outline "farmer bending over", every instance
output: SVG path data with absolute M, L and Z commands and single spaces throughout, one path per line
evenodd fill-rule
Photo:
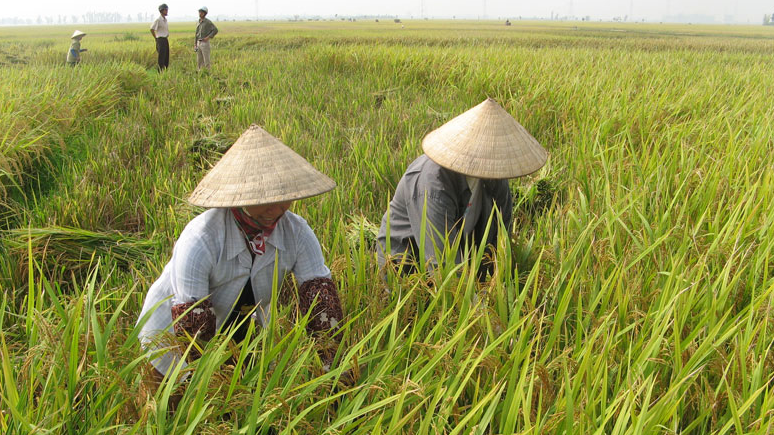
M 450 245 L 461 233 L 465 237 L 460 245 L 478 246 L 483 240 L 485 230 L 494 206 L 500 211 L 506 228 L 510 228 L 512 221 L 512 197 L 507 179 L 530 174 L 541 168 L 546 162 L 547 152 L 514 118 L 490 98 L 428 134 L 422 142 L 424 153 L 410 164 L 397 186 L 395 194 L 382 220 L 378 238 L 381 248 L 378 253 L 380 266 L 385 264 L 387 258 L 397 265 L 407 261 L 403 266 L 403 272 L 413 272 L 412 261 L 423 261 L 433 266 L 437 265 L 436 251 L 444 248 L 444 238 L 448 238 Z M 420 240 L 425 203 L 426 207 L 425 251 L 424 258 L 420 259 Z M 487 245 L 495 246 L 497 238 L 497 226 L 493 220 L 486 239 Z M 456 252 L 455 262 L 461 263 L 464 252 Z M 483 276 L 487 270 L 479 270 L 479 276 Z M 386 247 L 389 236 L 389 253 Z
M 323 364 L 329 368 L 338 346 L 337 324 L 343 317 L 336 286 L 326 265 L 316 236 L 304 219 L 288 210 L 293 201 L 318 195 L 333 189 L 335 182 L 315 169 L 303 158 L 258 126 L 252 125 L 235 143 L 201 181 L 189 198 L 191 204 L 210 208 L 189 222 L 176 242 L 171 259 L 149 291 L 139 319 L 160 303 L 142 328 L 140 337 L 145 348 L 165 348 L 163 336 L 168 333 L 187 334 L 209 341 L 216 333 L 239 323 L 255 309 L 252 318 L 264 324 L 268 323 L 273 281 L 281 283 L 285 274 L 292 272 L 300 285 L 299 292 L 300 309 L 303 316 L 314 305 L 307 329 L 311 334 L 333 334 L 333 346 L 319 351 Z M 151 361 L 158 381 L 181 356 L 173 346 L 167 353 Z M 247 330 L 247 320 L 234 336 L 235 341 L 242 341 Z

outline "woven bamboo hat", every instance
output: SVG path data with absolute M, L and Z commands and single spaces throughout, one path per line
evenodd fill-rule
M 222 208 L 270 204 L 307 198 L 332 190 L 337 185 L 334 181 L 317 170 L 302 157 L 257 125 L 251 125 L 239 138 L 199 183 L 189 198 L 189 202 L 197 206 Z
M 428 157 L 441 166 L 464 175 L 488 179 L 503 179 L 519 177 L 535 172 L 546 163 L 548 153 L 526 129 L 521 125 L 493 99 L 489 98 L 483 102 L 453 119 L 427 135 L 422 142 L 423 150 Z
M 79 38 L 85 36 L 86 34 L 86 33 L 79 30 L 75 30 L 72 36 L 71 35 L 71 39 L 75 38 Z

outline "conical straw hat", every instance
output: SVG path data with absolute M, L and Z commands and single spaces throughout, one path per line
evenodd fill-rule
M 71 39 L 73 38 L 85 36 L 87 34 L 79 30 L 75 30 L 72 36 L 71 35 Z
M 426 136 L 422 143 L 423 150 L 428 157 L 441 166 L 464 175 L 488 179 L 501 179 L 514 178 L 535 172 L 545 164 L 548 154 L 532 135 L 498 104 L 489 97 L 487 100 L 451 120 Z
M 239 138 L 200 182 L 189 198 L 189 202 L 197 206 L 210 207 L 233 207 L 269 204 L 306 198 L 321 194 L 334 188 L 336 184 L 333 180 L 318 171 L 302 157 L 257 125 L 251 125 Z

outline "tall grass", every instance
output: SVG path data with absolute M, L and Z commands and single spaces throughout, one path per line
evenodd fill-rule
M 40 69 L 7 69 L 5 76 L 5 84 L 0 91 L 0 121 L 4 127 L 3 135 L 0 139 L 0 218 L 5 218 L 3 226 L 8 227 L 8 221 L 17 217 L 10 198 L 23 196 L 42 167 L 50 167 L 53 163 L 50 159 L 52 152 L 63 152 L 67 145 L 66 139 L 74 135 L 113 112 L 127 92 L 132 90 L 131 76 L 137 72 L 127 65 L 119 64 L 110 64 L 100 68 L 102 74 L 96 78 L 87 72 L 91 67 L 86 66 L 83 71 L 76 71 L 65 67 Z
M 30 113 L 43 112 L 11 138 L 32 137 L 41 124 L 62 140 L 41 140 L 37 151 L 4 151 L 16 161 L 7 171 L 25 196 L 8 204 L 15 219 L 1 235 L 0 366 L 0 428 L 5 433 L 269 433 L 270 428 L 286 433 L 769 433 L 772 429 L 773 322 L 774 185 L 771 167 L 773 91 L 769 28 L 573 25 L 407 22 L 404 29 L 385 23 L 223 23 L 213 51 L 213 72 L 197 74 L 185 31 L 173 34 L 171 69 L 160 75 L 153 71 L 153 41 L 116 41 L 135 27 L 94 27 L 84 43 L 91 50 L 76 70 L 56 66 L 67 40 L 44 44 L 51 34 L 19 41 L 3 29 L 0 44 L 16 44 L 30 63 L 2 66 L 3 73 L 18 81 L 36 67 L 14 109 L 1 112 L 20 127 Z M 324 373 L 293 304 L 273 307 L 272 323 L 241 348 L 218 336 L 193 368 L 177 413 L 167 414 L 167 399 L 179 386 L 171 377 L 157 391 L 142 382 L 147 368 L 134 325 L 146 292 L 168 259 L 174 239 L 197 210 L 185 204 L 185 196 L 220 154 L 251 122 L 262 125 L 339 183 L 335 191 L 294 205 L 315 229 L 339 287 L 348 318 L 334 371 Z M 374 230 L 406 165 L 419 154 L 423 135 L 488 96 L 494 97 L 552 153 L 547 166 L 533 176 L 511 182 L 518 197 L 514 227 L 500 233 L 495 270 L 485 283 L 478 283 L 470 265 L 457 266 L 446 261 L 428 276 L 380 275 L 372 249 Z M 64 143 L 49 189 L 19 181 L 19 174 L 37 174 L 42 156 Z M 360 374 L 354 386 L 337 382 L 346 369 Z M 70 99 L 81 105 L 80 116 L 68 116 Z M 52 110 L 35 109 L 44 100 Z M 556 193 L 541 197 L 547 185 Z

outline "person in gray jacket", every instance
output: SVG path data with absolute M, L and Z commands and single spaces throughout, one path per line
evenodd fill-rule
M 210 41 L 218 32 L 217 28 L 206 16 L 208 12 L 208 8 L 205 5 L 198 10 L 200 19 L 196 29 L 195 38 L 195 50 L 197 53 L 197 66 L 200 70 L 203 68 L 210 69 L 210 54 L 211 50 L 210 45 Z
M 530 174 L 541 168 L 546 162 L 547 152 L 515 119 L 492 99 L 488 99 L 425 136 L 422 144 L 424 153 L 412 162 L 397 185 L 395 194 L 382 220 L 377 239 L 380 245 L 378 252 L 380 267 L 390 261 L 405 273 L 414 272 L 416 262 L 422 262 L 431 267 L 435 267 L 447 241 L 450 247 L 459 236 L 464 237 L 459 246 L 496 245 L 498 228 L 496 219 L 487 229 L 490 217 L 495 207 L 500 211 L 506 229 L 510 229 L 512 222 L 512 196 L 507 179 Z M 466 254 L 462 248 L 454 253 L 456 264 L 464 261 Z

